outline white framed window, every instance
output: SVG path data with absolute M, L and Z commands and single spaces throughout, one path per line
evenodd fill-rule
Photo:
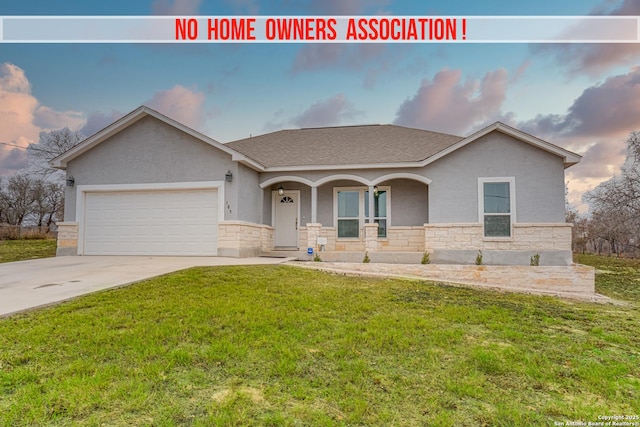
M 337 232 L 337 238 L 342 239 L 360 239 L 360 231 L 364 224 L 369 222 L 369 192 L 367 187 L 334 187 L 334 215 Z M 378 224 L 378 237 L 386 238 L 389 221 L 390 201 L 390 187 L 378 187 L 374 195 L 374 210 L 373 221 Z
M 512 238 L 512 227 L 515 222 L 515 177 L 486 177 L 478 179 L 479 220 L 483 225 L 483 234 L 485 238 L 492 239 L 508 239 Z

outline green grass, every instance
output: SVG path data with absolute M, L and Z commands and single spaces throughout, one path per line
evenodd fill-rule
M 40 258 L 52 257 L 55 256 L 56 250 L 56 240 L 52 239 L 25 239 L 23 240 L 0 240 L 0 263 Z
M 58 306 L 0 320 L 0 425 L 73 425 L 224 426 L 371 425 L 510 426 L 553 425 L 554 421 L 598 421 L 598 415 L 640 414 L 640 312 L 636 306 L 597 305 L 536 296 L 510 294 L 444 286 L 420 281 L 353 278 L 282 266 L 194 268 L 119 289 L 90 295 Z
M 587 255 L 576 254 L 574 257 L 575 262 L 596 267 L 596 291 L 611 298 L 632 301 L 640 304 L 640 259 L 627 259 L 585 254 Z

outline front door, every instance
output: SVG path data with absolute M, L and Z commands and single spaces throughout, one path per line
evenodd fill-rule
M 275 247 L 290 248 L 298 248 L 299 204 L 299 191 L 285 191 L 282 196 L 275 192 L 273 193 L 274 213 L 275 243 Z

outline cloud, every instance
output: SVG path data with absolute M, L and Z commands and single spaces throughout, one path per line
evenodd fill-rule
M 203 0 L 155 0 L 151 6 L 152 14 L 157 15 L 194 16 L 199 14 L 199 7 Z
M 344 68 L 356 70 L 364 68 L 365 65 L 372 62 L 385 54 L 388 50 L 386 45 L 382 44 L 367 44 L 369 43 L 351 45 L 340 43 L 331 43 L 329 44 L 306 44 L 298 51 L 294 59 L 291 69 L 294 74 L 298 72 L 339 66 Z
M 96 133 L 117 120 L 124 116 L 124 114 L 113 109 L 110 113 L 96 112 L 91 113 L 87 118 L 84 126 L 80 130 L 81 134 L 87 137 L 92 135 Z
M 539 135 L 555 135 L 568 138 L 577 137 L 600 138 L 614 136 L 627 135 L 630 131 L 640 129 L 640 67 L 634 67 L 626 74 L 609 77 L 603 82 L 587 88 L 582 93 L 571 105 L 566 114 L 540 115 L 534 119 L 520 124 L 523 129 Z
M 626 149 L 626 139 L 631 131 L 640 130 L 640 67 L 633 67 L 628 73 L 609 77 L 605 80 L 585 89 L 574 101 L 564 114 L 555 114 L 539 115 L 534 119 L 518 123 L 517 127 L 525 131 L 583 155 L 582 161 L 577 165 L 567 170 L 571 201 L 585 211 L 586 207 L 579 196 L 585 191 L 593 188 L 619 171 L 625 159 Z
M 273 120 L 266 123 L 264 127 L 265 131 L 274 131 L 291 125 L 302 128 L 329 126 L 340 125 L 346 121 L 360 116 L 363 113 L 355 109 L 351 102 L 349 102 L 345 95 L 340 93 L 324 100 L 318 101 L 307 108 L 299 114 L 292 117 L 287 117 L 287 112 L 281 109 L 276 112 Z
M 144 104 L 181 123 L 193 128 L 197 128 L 203 125 L 206 118 L 203 109 L 205 98 L 204 93 L 191 90 L 180 85 L 176 85 L 172 89 L 156 92 L 150 100 Z
M 501 116 L 501 106 L 505 99 L 508 80 L 508 72 L 504 69 L 500 69 L 486 73 L 481 80 L 468 79 L 463 82 L 461 70 L 443 69 L 434 76 L 433 80 L 424 79 L 420 87 L 414 96 L 406 100 L 397 111 L 395 123 L 401 125 L 438 131 L 447 133 L 462 134 L 488 121 L 495 121 L 497 117 Z
M 309 10 L 312 15 L 358 15 L 362 14 L 366 11 L 378 11 L 389 4 L 389 0 L 315 0 L 311 0 L 309 4 Z
M 32 142 L 36 141 L 41 129 L 34 125 L 34 112 L 39 104 L 37 99 L 31 95 L 31 87 L 25 73 L 21 68 L 9 63 L 2 63 L 0 67 L 0 142 L 26 147 Z M 9 174 L 25 166 L 27 161 L 26 150 L 2 144 L 0 148 L 0 174 Z
M 364 70 L 363 83 L 364 88 L 372 88 L 383 73 L 389 71 L 398 64 L 410 47 L 395 44 L 391 47 L 382 43 L 364 43 L 356 44 L 334 43 L 308 43 L 301 46 L 293 60 L 290 70 L 293 75 L 304 72 L 333 68 L 345 69 L 353 72 Z M 390 14 L 382 8 L 391 2 L 387 0 L 375 0 L 371 1 L 359 0 L 312 0 L 307 8 L 309 14 L 322 16 L 359 15 L 365 14 L 374 15 Z
M 14 64 L 8 63 L 0 64 L 0 88 L 6 92 L 30 94 L 31 90 L 30 84 L 23 70 Z
M 36 126 L 46 130 L 57 129 L 65 127 L 72 129 L 78 129 L 83 126 L 86 120 L 83 113 L 69 110 L 60 112 L 56 111 L 49 107 L 40 105 L 38 106 L 34 112 L 34 119 L 33 124 Z
M 258 15 L 260 11 L 260 4 L 259 0 L 226 0 L 226 3 L 233 7 L 236 12 L 240 14 L 253 15 Z
M 29 144 L 38 142 L 40 132 L 61 128 L 66 126 L 75 130 L 82 126 L 85 120 L 81 112 L 69 111 L 57 111 L 45 105 L 41 105 L 37 98 L 31 93 L 31 85 L 24 70 L 12 63 L 1 63 L 0 68 L 0 141 L 26 148 Z M 7 175 L 27 166 L 27 155 L 25 149 L 2 144 L 0 148 L 0 175 Z
M 295 125 L 301 127 L 317 127 L 341 124 L 344 119 L 349 119 L 353 118 L 359 114 L 353 107 L 343 94 L 338 94 L 325 100 L 316 102 L 291 121 Z
M 554 44 L 532 45 L 533 54 L 550 54 L 560 66 L 568 67 L 570 72 L 575 73 L 585 72 L 590 75 L 598 75 L 611 68 L 623 65 L 636 64 L 640 58 L 640 44 L 636 43 L 621 44 L 591 43 L 580 44 L 574 43 L 570 44 Z M 606 1 L 592 11 L 592 15 L 628 15 L 633 16 L 640 15 L 640 2 L 636 0 L 625 0 L 621 2 Z M 609 4 L 615 4 L 614 9 L 609 8 Z

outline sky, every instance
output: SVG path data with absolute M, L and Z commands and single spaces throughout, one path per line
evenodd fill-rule
M 250 44 L 0 44 L 0 141 L 24 147 L 38 141 L 39 132 L 68 127 L 89 136 L 140 105 L 147 105 L 223 143 L 286 128 L 388 123 L 466 136 L 498 120 L 584 156 L 580 164 L 566 170 L 570 202 L 585 211 L 582 195 L 617 172 L 625 157 L 625 141 L 631 131 L 640 130 L 640 44 L 457 44 L 437 43 L 413 44 Z M 488 15 L 640 15 L 640 0 L 542 0 L 535 2 L 494 1 L 332 0 L 112 0 L 108 2 L 33 0 L 0 3 L 0 16 L 21 15 L 380 15 L 465 16 Z M 28 166 L 26 150 L 0 143 L 0 177 L 14 174 Z

